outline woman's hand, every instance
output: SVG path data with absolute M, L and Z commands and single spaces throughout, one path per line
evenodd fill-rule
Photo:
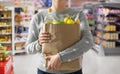
M 49 60 L 47 69 L 52 70 L 58 70 L 61 64 L 61 60 L 59 54 L 55 54 L 55 55 L 46 56 L 46 60 Z
M 44 43 L 48 43 L 51 38 L 51 37 L 50 33 L 46 32 L 42 32 L 44 33 L 40 33 L 38 38 L 40 38 L 38 40 L 40 45 L 42 45 Z

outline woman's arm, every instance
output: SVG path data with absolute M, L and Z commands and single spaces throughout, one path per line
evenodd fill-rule
M 80 11 L 79 19 L 80 17 L 81 24 L 80 25 L 82 26 L 80 26 L 82 37 L 80 41 L 79 41 L 75 44 L 61 52 L 59 52 L 60 57 L 62 62 L 70 61 L 82 55 L 83 55 L 83 53 L 87 51 L 91 48 L 92 48 L 93 44 L 93 38 L 91 32 L 89 28 L 89 26 L 86 19 L 84 14 L 81 12 Z
M 26 44 L 26 48 L 27 52 L 28 53 L 32 54 L 38 52 L 38 51 L 41 52 L 41 47 L 38 42 L 39 28 L 38 23 L 39 25 L 38 20 L 40 20 L 40 18 L 38 18 L 38 14 L 35 14 L 32 19 L 30 23 L 30 26 L 27 40 Z

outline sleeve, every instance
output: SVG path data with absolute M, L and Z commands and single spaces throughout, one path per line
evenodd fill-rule
M 92 47 L 94 43 L 93 42 L 93 38 L 91 32 L 89 28 L 89 26 L 86 19 L 84 14 L 82 13 L 84 12 L 80 12 L 79 18 L 81 22 L 80 25 L 81 30 L 82 32 L 81 31 L 82 37 L 80 41 L 79 41 L 75 44 L 61 52 L 58 53 L 60 56 L 62 62 L 70 61 L 75 59 L 81 56 L 82 55 L 91 48 L 92 48 Z
M 38 42 L 39 29 L 38 26 L 38 20 L 41 20 L 39 19 L 38 18 L 38 14 L 34 15 L 30 23 L 29 31 L 27 40 L 26 45 L 26 52 L 30 54 L 34 54 L 38 52 L 41 52 L 41 47 Z

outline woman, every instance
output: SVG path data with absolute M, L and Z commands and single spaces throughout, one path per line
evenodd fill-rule
M 65 62 L 71 59 L 75 59 L 74 58 L 82 56 L 84 52 L 88 51 L 93 45 L 93 41 L 91 33 L 85 17 L 83 13 L 81 12 L 83 11 L 73 9 L 71 8 L 67 8 L 66 5 L 66 0 L 52 0 L 52 4 L 51 9 L 52 10 L 51 15 L 56 19 L 62 19 L 66 16 L 69 15 L 74 16 L 74 15 L 76 16 L 77 15 L 79 18 L 81 22 L 80 27 L 82 32 L 82 36 L 81 40 L 80 40 L 75 44 L 61 52 L 58 53 L 58 54 L 50 56 L 48 56 L 45 58 L 50 60 L 50 62 L 47 68 L 44 66 L 45 62 L 42 56 L 41 54 L 39 58 L 40 59 L 38 71 L 38 74 L 82 74 L 82 70 L 80 67 L 78 70 L 66 71 L 59 71 L 58 68 L 60 67 L 61 63 Z M 42 11 L 36 14 L 35 15 L 32 20 L 30 24 L 29 34 L 28 37 L 27 44 L 26 48 L 28 53 L 34 53 L 38 52 L 40 55 L 41 51 L 42 45 L 44 43 L 50 42 L 48 41 L 52 38 L 51 37 L 50 33 L 45 32 L 41 32 L 41 26 L 43 25 L 44 21 L 45 18 L 47 14 L 49 14 L 48 10 L 43 10 L 45 11 Z M 78 12 L 79 14 L 78 16 L 77 14 Z M 75 51 L 72 50 L 75 49 Z M 40 36 L 39 34 L 40 32 Z

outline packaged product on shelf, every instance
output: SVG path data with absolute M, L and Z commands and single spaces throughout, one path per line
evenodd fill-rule
M 19 26 L 15 26 L 15 33 L 18 33 L 19 34 L 23 32 L 24 28 L 22 25 L 17 25 Z
M 0 50 L 0 61 L 1 63 L 4 59 L 3 58 L 3 54 Z
M 103 38 L 106 39 L 114 40 L 118 40 L 118 33 L 104 33 Z
M 116 26 L 114 25 L 108 25 L 106 26 L 105 26 L 104 30 L 107 31 L 116 31 Z
M 106 48 L 115 48 L 116 46 L 116 42 L 114 41 L 102 41 L 102 45 Z
M 100 38 L 96 37 L 94 37 L 95 43 L 100 44 L 101 41 Z
M 6 28 L 6 33 L 11 33 L 11 28 L 9 27 Z
M 98 25 L 97 28 L 97 29 L 102 30 L 103 28 L 102 24 L 96 24 Z
M 5 8 L 5 6 L 4 5 L 0 5 L 0 10 L 4 10 Z
M 102 37 L 102 32 L 100 31 L 98 31 L 96 32 L 98 37 Z
M 5 61 L 6 61 L 10 58 L 11 52 L 12 51 L 8 51 L 6 46 L 2 46 L 0 43 L 0 62 Z
M 23 16 L 19 14 L 15 15 L 15 21 L 17 22 L 21 22 L 23 20 Z
M 117 21 L 117 17 L 105 17 L 104 20 L 106 22 L 116 22 Z

